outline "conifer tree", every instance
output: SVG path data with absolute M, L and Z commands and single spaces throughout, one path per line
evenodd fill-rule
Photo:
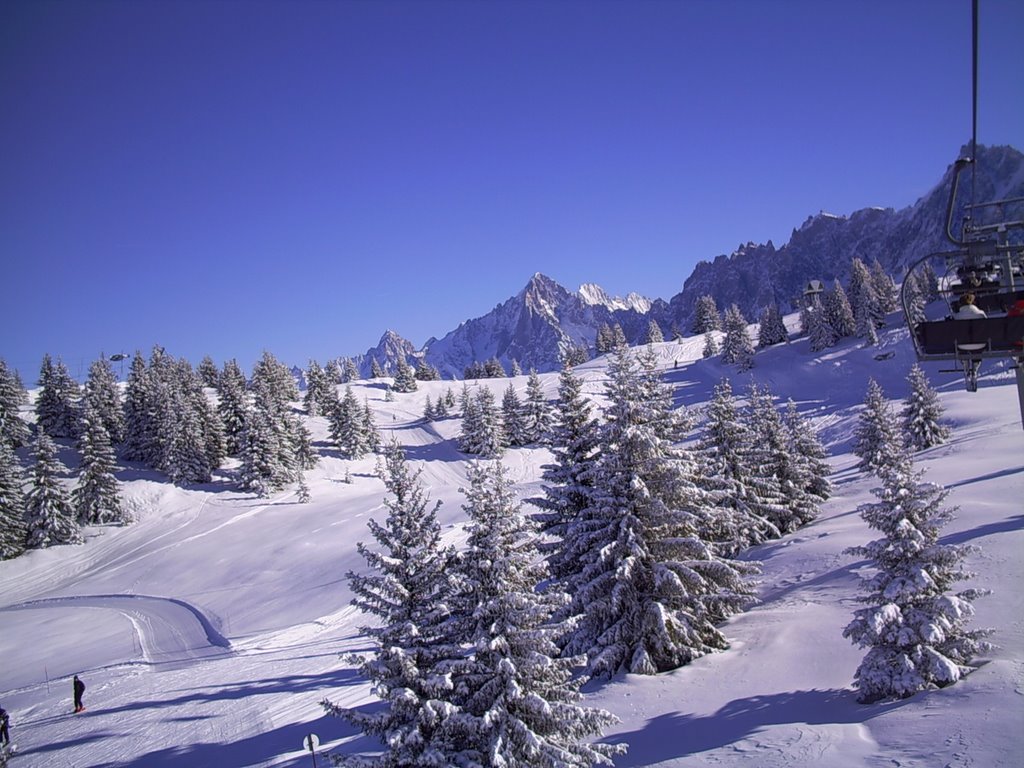
M 941 422 L 944 410 L 935 391 L 930 385 L 924 371 L 915 362 L 908 376 L 911 390 L 906 400 L 901 414 L 904 437 L 912 450 L 922 450 L 945 443 L 950 437 L 950 428 Z
M 522 375 L 523 371 L 517 359 L 512 359 L 510 363 L 510 375 L 514 377 Z
M 197 369 L 203 387 L 214 389 L 219 388 L 219 371 L 216 365 L 210 356 L 204 356 Z
M 573 374 L 570 367 L 564 366 L 559 376 L 559 396 L 554 423 L 551 432 L 551 450 L 554 462 L 542 466 L 543 497 L 530 500 L 543 511 L 536 515 L 541 531 L 554 538 L 550 546 L 541 546 L 542 550 L 550 551 L 549 564 L 553 576 L 561 581 L 580 570 L 579 555 L 573 551 L 573 542 L 567 539 L 568 531 L 580 518 L 591 502 L 592 478 L 598 452 L 598 429 L 590 403 L 582 394 L 582 380 Z
M 925 312 L 926 299 L 921 287 L 920 282 L 913 273 L 905 283 L 904 288 L 906 308 L 909 319 L 912 324 L 920 323 L 926 319 Z
M 783 420 L 789 434 L 789 440 L 793 453 L 798 456 L 806 468 L 807 485 L 805 489 L 823 502 L 831 496 L 832 489 L 830 480 L 831 468 L 826 459 L 828 455 L 818 436 L 798 411 L 795 403 L 790 399 L 787 403 L 787 407 Z
M 894 311 L 898 305 L 898 290 L 893 280 L 884 269 L 876 257 L 872 262 L 871 271 L 871 282 L 879 301 L 879 309 L 883 316 L 884 322 L 884 315 Z
M 807 319 L 808 323 L 807 334 L 809 338 L 809 344 L 811 352 L 819 352 L 835 345 L 838 339 L 838 335 L 831 325 L 824 310 L 821 306 L 813 306 L 808 310 Z
M 908 697 L 920 691 L 938 688 L 954 683 L 971 670 L 971 660 L 990 645 L 982 639 L 992 630 L 968 630 L 965 625 L 974 612 L 972 602 L 987 592 L 975 588 L 951 593 L 952 584 L 972 576 L 960 567 L 965 557 L 974 547 L 939 543 L 940 529 L 953 518 L 954 509 L 941 508 L 948 492 L 930 483 L 922 483 L 906 450 L 899 448 L 881 472 L 882 487 L 874 491 L 879 502 L 862 505 L 858 511 L 871 528 L 882 533 L 883 537 L 847 551 L 851 554 L 866 557 L 878 572 L 865 583 L 864 608 L 858 609 L 843 634 L 859 647 L 870 649 L 856 671 L 855 682 L 861 703 Z
M 122 457 L 128 461 L 146 461 L 148 457 L 148 448 L 151 433 L 149 404 L 151 399 L 150 389 L 151 384 L 145 361 L 141 353 L 137 351 L 133 358 L 126 386 L 126 395 L 123 407 L 125 428 L 123 444 L 121 450 Z
M 424 359 L 420 359 L 415 370 L 415 378 L 419 381 L 436 381 L 440 380 L 440 373 L 437 368 L 429 363 Z
M 27 445 L 30 440 L 30 431 L 27 423 L 19 416 L 21 407 L 28 401 L 27 393 L 14 371 L 9 370 L 4 360 L 0 358 L 0 441 L 5 443 L 13 449 Z
M 358 401 L 351 387 L 347 386 L 343 397 L 332 410 L 329 416 L 331 438 L 345 459 L 361 459 L 370 449 L 370 438 L 368 434 L 365 411 Z
M 363 410 L 363 427 L 365 439 L 366 450 L 371 453 L 379 453 L 381 449 L 381 437 L 375 422 L 373 413 L 368 401 L 364 399 Z
M 811 479 L 809 475 L 811 469 L 793 449 L 789 434 L 769 392 L 755 385 L 750 385 L 748 422 L 751 428 L 753 454 L 752 462 L 757 471 L 770 485 L 772 495 L 777 494 L 778 501 L 774 508 L 782 513 L 768 513 L 767 517 L 782 534 L 790 533 L 818 517 L 818 496 L 810 492 Z
M 725 334 L 722 344 L 721 358 L 723 363 L 736 364 L 741 372 L 753 366 L 753 346 L 748 331 L 748 324 L 737 304 L 732 304 L 726 312 L 724 320 Z
M 227 455 L 236 456 L 240 453 L 243 433 L 249 408 L 249 397 L 246 391 L 246 379 L 235 359 L 231 359 L 225 362 L 220 379 L 218 410 L 225 439 Z
M 619 347 L 627 346 L 628 342 L 622 327 L 619 323 L 614 323 L 611 329 L 611 341 L 612 343 L 611 350 L 614 350 Z
M 331 386 L 326 373 L 317 360 L 310 360 L 306 372 L 307 389 L 303 399 L 304 404 L 308 416 L 315 417 L 322 415 L 325 403 L 330 403 L 330 397 L 328 390 Z
M 43 360 L 38 384 L 40 388 L 36 403 L 37 422 L 51 437 L 66 438 L 73 438 L 77 436 L 76 430 L 79 418 L 79 405 L 80 391 L 63 362 L 58 360 L 55 364 L 47 353 Z
M 827 322 L 838 338 L 844 338 L 856 335 L 856 324 L 852 308 L 845 291 L 837 278 L 831 290 L 826 292 L 823 307 Z
M 528 444 L 543 443 L 547 441 L 552 422 L 552 416 L 551 409 L 545 398 L 540 379 L 535 369 L 531 368 L 527 384 L 525 401 L 523 405 L 524 436 Z
M 168 438 L 166 442 L 166 449 L 161 466 L 173 483 L 180 485 L 191 483 L 208 483 L 212 478 L 212 465 L 199 412 L 188 404 L 188 394 L 181 392 L 173 392 L 168 402 L 170 406 L 166 412 L 167 420 L 163 429 Z
M 709 651 L 728 646 L 716 624 L 748 603 L 753 593 L 745 577 L 757 570 L 753 565 L 719 558 L 705 537 L 713 525 L 706 518 L 714 513 L 707 496 L 692 481 L 696 466 L 691 454 L 675 444 L 680 440 L 679 416 L 669 409 L 671 396 L 650 396 L 660 383 L 648 362 L 640 371 L 628 349 L 619 347 L 610 363 L 606 417 L 590 505 L 568 534 L 581 558 L 582 570 L 566 584 L 573 600 L 569 611 L 581 617 L 564 650 L 569 654 L 586 653 L 590 677 L 609 677 L 621 671 L 648 675 L 675 668 Z
M 79 522 L 83 524 L 97 524 L 122 523 L 126 521 L 119 494 L 118 484 L 114 474 L 116 467 L 115 455 L 103 420 L 88 397 L 85 402 L 81 425 L 79 430 L 78 449 L 81 455 L 81 466 L 78 482 L 72 493 L 72 502 Z
M 11 559 L 24 552 L 26 535 L 25 514 L 25 501 L 22 488 L 23 480 L 21 467 L 9 443 L 0 439 L 0 560 Z
M 280 490 L 287 482 L 285 476 L 288 468 L 280 465 L 281 449 L 278 436 L 275 432 L 270 415 L 262 408 L 254 407 L 247 410 L 245 426 L 241 436 L 239 483 L 241 488 L 253 491 L 263 498 L 276 490 Z
M 702 352 L 702 358 L 707 359 L 720 353 L 720 349 L 718 344 L 712 331 L 707 331 L 705 334 L 705 343 Z
M 57 477 L 64 468 L 57 457 L 56 446 L 41 426 L 37 432 L 32 484 L 25 496 L 25 510 L 27 525 L 27 548 L 43 548 L 61 544 L 82 543 L 82 536 L 67 494 Z
M 436 409 L 429 394 L 427 394 L 425 398 L 423 417 L 427 422 L 433 422 L 437 417 Z
M 851 275 L 848 294 L 854 317 L 857 336 L 867 339 L 869 326 L 873 331 L 884 325 L 884 317 L 885 313 L 882 308 L 882 301 L 878 295 L 869 270 L 860 259 L 855 257 L 851 263 Z
M 528 444 L 522 404 L 516 392 L 514 385 L 510 382 L 504 393 L 502 401 L 502 414 L 507 444 L 513 447 L 523 446 Z
M 859 469 L 877 474 L 891 462 L 901 443 L 897 431 L 896 421 L 892 409 L 877 382 L 872 378 L 869 382 L 864 405 L 854 432 L 853 453 L 860 458 Z
M 651 344 L 664 342 L 664 335 L 659 325 L 652 319 L 649 324 L 647 334 L 646 343 Z
M 370 379 L 377 379 L 382 378 L 386 375 L 375 357 L 371 357 L 370 374 Z
M 460 709 L 450 720 L 448 765 L 511 766 L 548 768 L 589 767 L 595 765 L 613 765 L 612 757 L 625 751 L 623 746 L 587 742 L 618 720 L 608 712 L 579 705 L 581 680 L 572 674 L 582 659 L 560 656 L 555 639 L 561 628 L 551 623 L 554 613 L 564 602 L 564 596 L 554 590 L 538 591 L 537 585 L 547 580 L 547 570 L 537 556 L 535 531 L 521 513 L 500 462 L 489 466 L 473 465 L 469 472 L 469 487 L 464 489 L 470 521 L 467 549 L 459 561 L 459 570 L 468 588 L 460 612 L 462 633 L 474 653 L 454 666 L 452 679 Z
M 88 404 L 100 419 L 109 437 L 110 443 L 122 443 L 125 437 L 125 427 L 124 408 L 122 404 L 116 376 L 106 356 L 102 356 L 91 364 L 83 395 L 83 405 Z
M 779 536 L 780 531 L 768 516 L 774 511 L 776 518 L 781 517 L 780 506 L 767 504 L 757 493 L 763 475 L 762 468 L 754 466 L 756 460 L 753 455 L 755 438 L 745 419 L 741 417 L 729 380 L 724 378 L 715 386 L 712 397 L 706 409 L 702 435 L 696 448 L 701 461 L 700 486 L 711 494 L 711 501 L 718 507 L 729 512 L 709 518 L 714 526 L 709 528 L 708 537 L 719 553 L 732 557 L 752 546 Z
M 441 502 L 431 505 L 418 473 L 410 470 L 400 444 L 391 441 L 384 452 L 381 476 L 388 494 L 383 500 L 388 513 L 382 524 L 372 519 L 367 523 L 379 549 L 372 549 L 361 542 L 357 546 L 369 569 L 361 573 L 349 572 L 347 577 L 354 596 L 353 604 L 376 620 L 362 631 L 375 644 L 374 654 L 356 659 L 361 675 L 370 682 L 383 707 L 369 711 L 336 705 L 325 699 L 322 703 L 325 710 L 383 741 L 385 752 L 375 756 L 336 756 L 336 762 L 343 765 L 392 767 L 456 765 L 449 752 L 453 746 L 444 740 L 450 716 L 456 709 L 445 664 L 462 652 L 449 638 L 449 617 L 455 584 L 453 574 L 454 550 L 441 544 L 441 529 L 435 513 Z
M 507 374 L 499 359 L 495 356 L 488 359 L 484 364 L 484 371 L 483 376 L 489 378 L 503 378 L 507 376 Z
M 709 295 L 703 295 L 697 299 L 694 311 L 694 318 L 692 330 L 695 335 L 712 331 L 722 330 L 722 319 L 715 300 L 713 296 Z
M 417 390 L 417 380 L 414 371 L 407 361 L 404 355 L 400 354 L 397 360 L 395 373 L 392 387 L 395 392 L 404 393 L 412 392 Z
M 463 452 L 489 458 L 500 456 L 507 440 L 500 412 L 497 406 L 493 392 L 487 386 L 481 386 L 467 405 L 463 419 L 462 430 L 459 438 L 460 448 Z
M 758 344 L 759 348 L 765 348 L 788 340 L 788 333 L 782 317 L 776 304 L 772 304 L 765 308 L 761 315 L 759 323 Z

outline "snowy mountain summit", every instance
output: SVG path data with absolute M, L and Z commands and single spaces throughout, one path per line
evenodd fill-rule
M 606 307 L 611 310 L 631 310 L 642 313 L 648 312 L 652 305 L 651 300 L 635 292 L 630 292 L 625 298 L 609 296 L 601 287 L 593 283 L 586 283 L 580 286 L 578 293 L 585 303 L 592 305 L 598 305 Z

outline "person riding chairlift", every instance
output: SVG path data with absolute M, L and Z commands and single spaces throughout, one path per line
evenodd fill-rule
M 970 293 L 966 293 L 961 299 L 959 308 L 954 317 L 959 320 L 967 320 L 983 318 L 987 317 L 986 313 L 974 304 L 975 296 Z

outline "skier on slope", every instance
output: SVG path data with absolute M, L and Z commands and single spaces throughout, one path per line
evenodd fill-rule
M 84 711 L 85 708 L 83 704 L 82 699 L 85 689 L 85 683 L 75 674 L 73 681 L 74 707 L 74 712 L 77 713 Z
M 6 710 L 0 707 L 0 747 L 9 747 L 10 745 L 9 725 L 10 721 L 9 715 Z

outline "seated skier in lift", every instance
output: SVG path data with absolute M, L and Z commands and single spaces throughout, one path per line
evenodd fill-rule
M 987 317 L 986 313 L 975 305 L 975 296 L 971 293 L 967 293 L 961 298 L 959 308 L 954 317 L 959 320 L 965 320 L 983 318 Z

